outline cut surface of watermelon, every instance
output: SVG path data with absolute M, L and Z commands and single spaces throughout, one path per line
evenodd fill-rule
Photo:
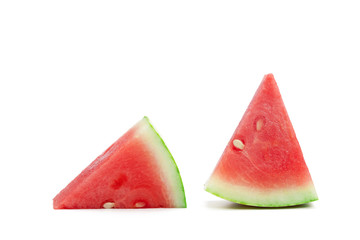
M 205 186 L 205 190 L 219 197 L 238 203 L 246 205 L 269 207 L 277 207 L 298 205 L 314 201 L 318 199 L 312 180 L 290 120 L 273 75 L 268 73 L 264 78 L 254 96 L 210 177 Z
M 150 123 L 148 118 L 145 117 L 135 125 L 114 143 L 102 154 L 98 157 L 71 182 L 53 199 L 53 205 L 54 209 L 86 209 L 109 208 L 182 208 L 186 207 L 186 202 L 183 184 L 178 168 L 166 145 Z

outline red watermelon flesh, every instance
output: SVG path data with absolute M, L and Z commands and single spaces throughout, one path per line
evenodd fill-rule
M 102 154 L 97 158 L 85 169 L 67 186 L 53 199 L 53 205 L 54 209 L 71 209 L 124 208 L 163 208 L 186 207 L 185 193 L 179 171 L 173 158 L 163 141 L 150 123 L 147 117 L 145 117 L 134 126 L 113 144 Z
M 300 147 L 277 85 L 272 73 L 265 76 L 228 144 L 211 176 L 205 186 L 206 191 L 228 200 L 246 205 L 274 207 L 297 205 L 317 200 L 317 195 Z

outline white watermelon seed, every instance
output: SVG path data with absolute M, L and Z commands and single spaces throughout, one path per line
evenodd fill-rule
M 114 208 L 115 204 L 114 202 L 107 202 L 103 204 L 103 208 L 108 209 Z
M 261 119 L 257 121 L 256 124 L 256 130 L 259 131 L 262 129 L 263 125 L 263 121 Z
M 243 150 L 245 146 L 243 142 L 241 140 L 237 139 L 235 139 L 234 141 L 233 139 L 233 144 L 235 148 Z
M 145 203 L 143 202 L 139 202 L 135 203 L 135 205 L 136 208 L 141 208 L 145 206 Z

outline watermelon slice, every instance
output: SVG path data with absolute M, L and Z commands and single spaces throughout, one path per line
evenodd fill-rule
M 183 186 L 179 171 L 175 162 L 172 156 L 161 138 L 150 123 L 147 117 L 145 117 L 134 126 L 113 144 L 102 154 L 97 158 L 85 169 L 53 199 L 53 205 L 54 209 L 71 209 L 124 208 L 173 208 L 177 207 L 182 208 L 186 207 L 186 200 Z
M 278 207 L 304 204 L 318 199 L 314 186 L 300 147 L 278 88 L 272 73 L 265 76 L 240 122 L 236 129 L 212 174 L 205 185 L 205 190 L 219 197 L 238 203 L 246 205 L 269 207 Z

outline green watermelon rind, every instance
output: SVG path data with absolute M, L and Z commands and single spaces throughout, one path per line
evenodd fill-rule
M 148 123 L 150 127 L 157 136 L 160 141 L 162 145 L 166 151 L 168 153 L 169 157 L 174 165 L 177 175 L 179 179 L 180 189 L 177 189 L 183 193 L 182 196 L 183 196 L 182 200 L 184 204 L 184 208 L 188 207 L 187 206 L 186 198 L 185 193 L 184 187 L 180 172 L 178 167 L 173 156 L 172 155 L 164 141 L 151 123 L 148 117 L 146 116 L 144 116 L 144 120 Z
M 255 207 L 271 208 L 288 207 L 296 206 L 306 204 L 318 200 L 318 198 L 311 199 L 307 201 L 291 203 L 292 204 L 279 204 L 281 205 L 273 204 L 255 204 L 236 200 L 221 196 L 220 194 L 216 193 L 213 192 L 207 189 L 206 190 L 206 191 L 212 194 L 225 200 L 227 200 L 238 204 Z
M 260 203 L 263 199 L 259 199 L 256 203 L 255 201 L 253 202 L 241 200 L 242 197 L 235 198 L 233 197 L 225 196 L 227 195 L 231 195 L 225 192 L 221 193 L 213 188 L 217 188 L 215 187 L 210 187 L 207 185 L 205 185 L 205 191 L 206 191 L 216 196 L 221 198 L 238 204 L 255 207 L 273 208 L 286 207 L 296 206 L 306 204 L 318 200 L 318 197 L 315 190 L 313 185 L 308 186 L 305 190 L 301 190 L 297 193 L 295 190 L 295 194 L 297 194 L 298 194 L 303 197 L 306 195 L 305 200 L 301 201 L 293 201 L 289 200 L 288 202 L 284 201 L 281 204 L 275 203 L 271 203 L 272 200 L 268 200 L 268 203 L 265 203 L 266 201 L 267 200 L 263 201 L 264 203 Z M 289 195 L 289 198 L 294 197 L 294 194 L 293 195 Z M 249 196 L 252 194 L 248 192 Z M 276 202 L 276 200 L 273 200 L 273 202 Z M 227 190 L 231 191 L 230 189 Z

